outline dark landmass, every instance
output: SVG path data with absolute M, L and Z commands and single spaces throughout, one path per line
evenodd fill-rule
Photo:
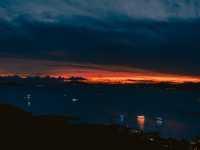
M 118 87 L 123 86 L 123 87 L 142 88 L 156 88 L 166 90 L 176 90 L 195 91 L 200 91 L 200 83 L 189 83 L 191 82 L 184 83 L 174 84 L 176 83 L 164 82 L 159 83 L 149 82 L 143 82 L 124 84 L 106 84 L 104 83 L 92 84 L 86 81 L 88 80 L 82 77 L 71 77 L 66 79 L 61 77 L 59 78 L 55 78 L 47 76 L 48 77 L 37 77 L 39 76 L 34 77 L 30 77 L 22 78 L 18 76 L 8 76 L 6 77 L 0 77 L 0 86 L 25 86 L 44 87 L 54 87 L 58 86 L 61 87 L 78 85 L 79 86 L 103 86 L 101 87 L 110 86 Z
M 0 105 L 0 136 L 1 141 L 0 147 L 4 145 L 8 149 L 9 147 L 13 147 L 16 149 L 26 148 L 27 149 L 57 149 L 55 150 L 64 149 L 80 149 L 93 150 L 100 149 L 98 150 L 113 149 L 120 149 L 124 150 L 128 149 L 143 150 L 189 150 L 199 146 L 198 139 L 194 140 L 191 142 L 183 140 L 169 139 L 164 139 L 160 137 L 158 133 L 143 133 L 142 131 L 119 126 L 115 125 L 100 125 L 78 124 L 78 125 L 67 123 L 67 121 L 77 119 L 79 119 L 75 117 L 65 116 L 32 116 L 32 114 L 19 109 L 9 105 Z

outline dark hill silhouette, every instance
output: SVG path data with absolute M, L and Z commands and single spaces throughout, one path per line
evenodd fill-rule
M 120 149 L 124 150 L 128 149 L 143 150 L 169 150 L 185 150 L 189 149 L 190 145 L 188 142 L 180 141 L 173 139 L 164 139 L 160 138 L 159 134 L 145 134 L 140 131 L 114 125 L 97 125 L 81 124 L 77 125 L 66 123 L 65 121 L 77 119 L 76 117 L 58 116 L 42 116 L 34 117 L 29 113 L 9 105 L 0 105 L 0 136 L 1 142 L 0 147 L 4 145 L 8 149 L 14 145 L 14 149 L 20 149 L 24 148 L 29 149 L 54 149 L 58 150 L 63 149 L 73 149 L 71 150 L 80 149 L 93 150 Z
M 11 105 L 5 104 L 1 104 L 0 107 L 0 114 L 6 114 L 4 115 L 13 114 L 11 115 L 16 114 L 14 115 L 19 114 L 17 115 L 21 114 L 24 114 L 28 112 L 23 111 L 23 110 Z
M 73 82 L 79 82 L 86 81 L 88 79 L 81 77 L 71 77 L 65 80 L 68 80 L 66 81 Z

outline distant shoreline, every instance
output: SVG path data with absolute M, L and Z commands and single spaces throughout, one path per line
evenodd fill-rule
M 155 83 L 150 81 L 148 83 L 147 81 L 143 82 L 144 81 L 133 83 L 93 83 L 87 82 L 87 79 L 80 77 L 72 77 L 67 79 L 63 78 L 43 77 L 30 77 L 22 78 L 18 76 L 3 76 L 5 77 L 0 77 L 0 86 L 28 86 L 41 87 L 39 88 L 46 87 L 66 86 L 74 86 L 78 85 L 89 86 L 109 86 L 122 87 L 120 86 L 126 87 L 145 88 L 157 88 L 165 90 L 173 90 L 196 91 L 200 91 L 200 83 L 187 82 L 183 83 L 162 82 Z

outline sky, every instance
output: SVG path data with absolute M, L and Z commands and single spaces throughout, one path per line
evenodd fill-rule
M 56 77 L 61 76 L 65 77 L 76 76 L 81 76 L 88 78 L 92 81 L 121 81 L 126 82 L 138 80 L 169 81 L 183 82 L 184 81 L 200 81 L 200 27 L 200 0 L 55 0 L 4 0 L 0 2 L 0 75 L 19 75 L 23 76 L 36 75 L 41 76 L 48 75 Z

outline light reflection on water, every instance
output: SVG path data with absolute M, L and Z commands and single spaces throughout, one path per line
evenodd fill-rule
M 189 137 L 197 135 L 200 135 L 200 114 L 196 113 L 188 116 L 188 112 L 200 112 L 200 106 L 199 102 L 200 92 L 163 91 L 157 90 L 134 89 L 130 88 L 126 89 L 121 88 L 117 89 L 83 88 L 54 88 L 35 88 L 17 87 L 10 88 L 0 87 L 0 103 L 10 103 L 29 111 L 31 110 L 34 114 L 62 114 L 78 116 L 80 117 L 82 122 L 97 123 L 113 123 L 113 112 L 117 112 L 114 116 L 115 117 L 114 122 L 126 125 L 146 131 L 159 131 L 163 136 L 182 137 Z M 31 93 L 31 97 L 26 95 Z
M 144 130 L 145 124 L 145 116 L 144 115 L 140 115 L 138 116 L 137 117 L 137 123 L 140 129 L 143 130 Z
M 156 122 L 157 126 L 162 126 L 164 122 L 164 121 L 162 117 L 156 117 Z
M 124 120 L 123 125 L 126 127 L 130 127 L 134 128 L 139 129 L 145 132 L 158 132 L 164 137 L 174 137 L 182 139 L 187 138 L 185 139 L 191 138 L 197 135 L 199 135 L 200 128 L 199 127 L 200 123 L 198 121 L 196 124 L 193 122 L 188 121 L 186 117 L 185 119 L 187 120 L 181 120 L 180 118 L 176 118 L 168 116 L 167 118 L 159 117 L 154 117 L 159 115 L 152 116 L 148 116 L 148 114 L 145 115 L 141 114 L 143 115 L 139 115 L 126 117 L 126 120 Z

